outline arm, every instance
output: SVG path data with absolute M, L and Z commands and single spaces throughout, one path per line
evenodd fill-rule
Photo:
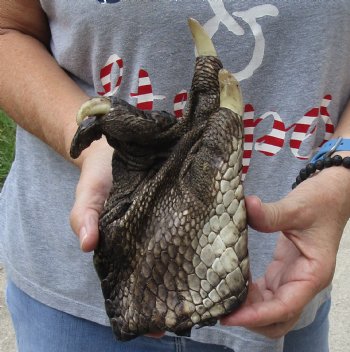
M 0 10 L 0 50 L 1 58 L 0 73 L 1 77 L 0 88 L 0 106 L 21 126 L 48 144 L 69 161 L 69 148 L 70 142 L 76 129 L 75 115 L 82 102 L 89 98 L 80 89 L 58 65 L 47 49 L 50 33 L 46 17 L 37 0 L 23 0 L 15 1 L 5 0 L 5 5 Z
M 0 73 L 0 105 L 15 121 L 19 125 L 46 143 L 63 157 L 81 168 L 81 175 L 76 194 L 76 202 L 72 212 L 71 221 L 73 229 L 80 237 L 81 245 L 84 250 L 91 250 L 96 245 L 98 232 L 97 227 L 98 214 L 109 191 L 111 184 L 111 168 L 110 164 L 112 151 L 104 140 L 94 143 L 95 145 L 83 152 L 77 160 L 72 160 L 69 155 L 70 144 L 76 129 L 75 115 L 82 103 L 88 99 L 86 95 L 56 62 L 47 49 L 50 38 L 50 32 L 47 20 L 38 0 L 3 0 L 0 9 L 0 54 L 1 58 Z
M 222 320 L 223 324 L 230 325 L 242 325 L 255 331 L 270 337 L 280 337 L 284 335 L 294 326 L 301 314 L 303 309 L 315 296 L 319 292 L 330 284 L 334 273 L 338 248 L 344 228 L 350 216 L 350 171 L 344 167 L 333 166 L 308 179 L 300 184 L 283 199 L 274 203 L 265 204 L 255 197 L 247 197 L 247 208 L 249 221 L 251 226 L 261 232 L 272 232 L 281 231 L 272 261 L 266 271 L 265 276 L 251 285 L 247 302 L 240 310 Z M 350 138 L 350 102 L 335 132 L 334 137 L 342 136 L 346 138 Z M 343 157 L 350 156 L 350 151 L 334 153 Z

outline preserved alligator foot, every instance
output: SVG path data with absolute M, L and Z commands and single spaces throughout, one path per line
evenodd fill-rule
M 223 69 L 210 38 L 195 20 L 189 20 L 190 26 L 198 52 L 191 89 L 184 117 L 178 120 L 169 113 L 155 111 L 149 112 L 141 111 L 119 99 L 94 98 L 84 104 L 78 114 L 79 127 L 72 143 L 71 152 L 72 157 L 78 157 L 82 150 L 104 134 L 115 151 L 113 158 L 113 186 L 99 221 L 100 240 L 94 255 L 94 264 L 100 278 L 106 309 L 113 331 L 119 340 L 129 340 L 146 333 L 165 330 L 187 335 L 193 325 L 201 326 L 214 324 L 221 315 L 228 314 L 242 303 L 247 295 L 249 268 L 247 245 L 246 214 L 241 176 L 243 147 L 243 132 L 242 121 L 243 105 L 239 86 L 232 74 Z

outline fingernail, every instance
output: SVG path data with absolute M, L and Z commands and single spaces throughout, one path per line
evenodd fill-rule
M 79 235 L 80 247 L 82 251 L 84 248 L 84 243 L 86 240 L 88 235 L 87 232 L 86 227 L 82 227 L 82 228 Z
M 260 197 L 254 195 L 253 197 L 254 197 L 257 203 L 261 206 L 262 204 L 262 199 L 261 201 Z

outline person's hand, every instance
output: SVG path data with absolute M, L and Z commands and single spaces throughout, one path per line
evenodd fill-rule
M 94 250 L 98 242 L 98 221 L 100 212 L 102 211 L 103 205 L 109 194 L 112 184 L 112 165 L 111 167 L 113 149 L 107 143 L 104 138 L 102 140 L 94 142 L 91 146 L 84 151 L 81 156 L 81 175 L 76 190 L 76 194 L 75 203 L 71 211 L 70 219 L 72 228 L 78 237 L 80 242 L 81 249 L 86 252 Z
M 312 299 L 319 292 L 330 284 L 335 270 L 336 256 L 343 229 L 349 217 L 350 209 L 350 172 L 342 167 L 333 167 L 322 171 L 299 185 L 281 201 L 274 203 L 264 204 L 256 197 L 247 197 L 246 201 L 249 222 L 252 227 L 261 232 L 282 232 L 278 240 L 273 259 L 268 267 L 264 276 L 250 285 L 247 301 L 242 305 L 240 309 L 221 319 L 223 325 L 243 326 L 271 338 L 277 338 L 283 336 L 294 326 L 301 314 L 303 309 Z
M 74 205 L 71 211 L 70 219 L 72 228 L 78 237 L 80 242 L 81 249 L 86 252 L 94 250 L 98 242 L 98 223 L 99 215 L 103 208 L 103 205 L 109 194 L 112 184 L 112 167 L 111 165 L 113 150 L 104 139 L 101 141 L 95 142 L 87 149 L 83 153 L 81 157 L 81 175 L 76 190 L 76 197 Z M 154 338 L 161 338 L 165 332 L 156 332 L 145 335 Z

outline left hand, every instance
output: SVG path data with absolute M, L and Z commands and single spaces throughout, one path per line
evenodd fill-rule
M 97 245 L 99 236 L 98 229 L 98 225 L 99 215 L 103 208 L 104 203 L 107 198 L 112 186 L 112 158 L 113 150 L 104 139 L 93 143 L 88 149 L 84 150 L 80 158 L 81 172 L 78 184 L 77 183 L 75 202 L 70 215 L 71 227 L 79 239 L 81 249 L 85 252 L 93 251 Z
M 349 195 L 350 185 L 350 171 L 341 166 L 323 170 L 318 174 L 300 184 L 283 199 L 275 203 L 264 204 L 256 197 L 246 197 L 246 203 L 249 222 L 252 227 L 261 232 L 272 232 L 281 231 L 272 261 L 267 268 L 265 275 L 250 286 L 247 300 L 240 309 L 221 319 L 223 325 L 243 326 L 271 338 L 283 337 L 296 323 L 304 308 L 315 296 L 319 292 L 330 284 L 334 274 L 337 252 L 342 233 L 350 214 L 350 199 Z

